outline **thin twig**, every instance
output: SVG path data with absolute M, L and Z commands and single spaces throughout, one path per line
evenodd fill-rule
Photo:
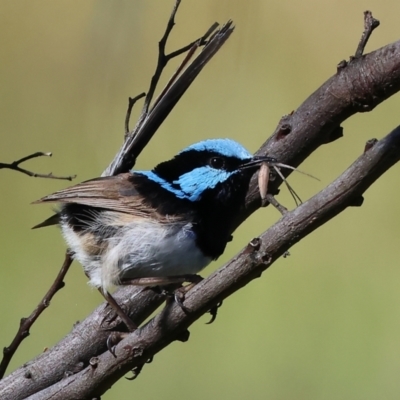
M 152 105 L 152 110 L 156 107 L 160 100 L 162 100 L 167 91 L 171 88 L 174 83 L 193 57 L 195 53 L 198 48 L 207 44 L 206 40 L 210 34 L 216 30 L 219 25 L 218 23 L 214 23 L 207 31 L 202 37 L 182 48 L 173 52 L 166 56 L 167 61 L 185 52 L 189 52 L 188 53 L 175 72 L 171 77 L 162 91 Z
M 169 61 L 174 58 L 188 51 L 196 44 L 199 46 L 205 45 L 207 39 L 215 30 L 218 26 L 218 23 L 214 23 L 206 32 L 203 36 L 175 51 L 174 51 L 167 55 L 165 51 L 167 42 L 170 34 L 175 24 L 175 17 L 181 1 L 177 0 L 171 14 L 164 34 L 159 43 L 159 48 L 158 59 L 156 69 L 151 81 L 149 89 L 143 107 L 142 116 L 147 115 L 157 86 L 163 71 Z
M 131 115 L 132 110 L 135 103 L 140 99 L 146 96 L 146 95 L 144 92 L 134 97 L 133 98 L 129 97 L 128 102 L 128 107 L 125 119 L 125 138 L 129 133 L 130 129 L 129 128 L 129 123 Z
M 195 42 L 191 47 L 183 60 L 177 69 L 174 73 L 170 78 L 166 85 L 158 96 L 154 102 L 152 106 L 153 110 L 157 105 L 164 97 L 167 92 L 172 86 L 176 81 L 177 79 L 193 57 L 195 53 L 199 46 L 198 43 Z
M 364 30 L 357 48 L 354 58 L 358 58 L 362 57 L 365 48 L 370 36 L 372 33 L 374 29 L 378 27 L 380 23 L 379 20 L 375 19 L 372 15 L 371 11 L 365 11 L 364 14 Z
M 55 280 L 46 294 L 30 316 L 26 318 L 21 318 L 19 329 L 10 345 L 3 349 L 3 358 L 0 364 L 0 380 L 4 375 L 6 370 L 14 354 L 23 340 L 30 335 L 29 330 L 33 324 L 41 314 L 49 305 L 52 298 L 65 284 L 63 280 L 73 260 L 67 251 L 64 262 Z
M 42 152 L 36 152 L 32 154 L 24 157 L 11 163 L 0 163 L 0 169 L 8 169 L 20 172 L 32 177 L 36 177 L 53 179 L 64 180 L 68 180 L 70 181 L 76 177 L 76 175 L 68 176 L 65 177 L 61 176 L 56 176 L 51 173 L 45 174 L 36 173 L 19 167 L 19 164 L 31 159 L 43 156 L 51 157 L 53 153 L 47 152 L 48 153 Z
M 265 201 L 269 203 L 273 206 L 283 215 L 284 215 L 288 212 L 287 208 L 282 205 L 277 201 L 273 195 L 268 193 L 266 196 Z
M 166 58 L 169 60 L 182 54 L 190 50 L 196 43 L 199 48 L 207 43 L 207 39 L 218 27 L 219 25 L 216 21 L 206 32 L 202 37 L 183 47 L 166 55 Z
M 155 91 L 157 85 L 163 70 L 167 64 L 168 60 L 166 60 L 165 49 L 167 41 L 172 30 L 175 24 L 175 17 L 179 7 L 181 0 L 176 0 L 174 7 L 172 11 L 165 30 L 164 34 L 159 43 L 159 47 L 158 58 L 156 69 L 154 74 L 151 80 L 150 86 L 143 106 L 142 115 L 146 115 L 148 113 L 149 107 Z

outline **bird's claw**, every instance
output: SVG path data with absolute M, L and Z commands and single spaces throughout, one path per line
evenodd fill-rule
M 189 309 L 184 305 L 185 295 L 186 292 L 185 287 L 181 287 L 183 288 L 177 289 L 174 293 L 174 299 L 177 304 L 182 310 L 185 314 L 189 313 Z
M 153 361 L 153 356 L 151 356 L 145 363 L 138 365 L 131 370 L 131 371 L 133 374 L 133 376 L 131 377 L 125 377 L 126 379 L 131 381 L 136 379 L 140 373 L 143 368 L 145 364 L 150 363 Z
M 219 302 L 209 310 L 209 312 L 211 316 L 211 319 L 205 324 L 210 324 L 214 322 L 217 316 L 218 309 L 222 306 L 223 301 L 222 300 Z
M 106 344 L 109 351 L 116 359 L 117 357 L 115 352 L 116 346 L 117 344 L 126 337 L 128 336 L 128 333 L 124 332 L 119 332 L 113 331 L 115 332 L 111 332 L 107 339 L 107 340 Z

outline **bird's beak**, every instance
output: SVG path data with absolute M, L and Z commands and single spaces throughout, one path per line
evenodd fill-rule
M 259 167 L 264 163 L 265 163 L 269 166 L 271 166 L 277 162 L 276 158 L 265 156 L 254 156 L 254 157 L 240 166 L 240 169 L 255 169 Z

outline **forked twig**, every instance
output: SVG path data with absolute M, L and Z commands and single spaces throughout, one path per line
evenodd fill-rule
M 138 132 L 138 128 L 148 115 L 152 99 L 163 71 L 167 64 L 170 60 L 193 49 L 194 46 L 200 47 L 206 44 L 207 39 L 215 30 L 218 26 L 218 23 L 214 23 L 206 32 L 203 36 L 183 47 L 168 54 L 166 54 L 166 45 L 170 34 L 175 24 L 175 17 L 179 6 L 182 0 L 176 0 L 175 4 L 167 24 L 164 34 L 159 43 L 158 59 L 155 72 L 151 80 L 149 88 L 147 93 L 142 93 L 137 96 L 130 98 L 125 120 L 125 139 L 130 133 L 129 125 L 132 108 L 138 99 L 145 97 L 144 103 L 140 117 L 136 125 L 134 132 L 132 132 L 132 136 Z M 156 102 L 159 100 L 172 84 L 189 60 L 193 54 L 190 54 L 181 65 L 169 81 L 166 87 L 159 96 Z
M 130 130 L 129 128 L 129 124 L 132 110 L 135 103 L 140 99 L 146 96 L 146 95 L 144 92 L 134 97 L 133 98 L 129 97 L 128 102 L 128 107 L 125 119 L 125 140 Z
M 172 11 L 165 30 L 164 34 L 159 43 L 159 48 L 158 59 L 156 69 L 151 81 L 149 89 L 143 106 L 142 115 L 146 115 L 149 110 L 151 102 L 160 78 L 164 69 L 169 61 L 174 58 L 190 50 L 194 44 L 198 43 L 198 46 L 203 46 L 206 42 L 207 39 L 218 26 L 215 22 L 206 32 L 203 36 L 183 47 L 168 54 L 166 54 L 166 45 L 170 34 L 175 24 L 175 17 L 179 7 L 181 0 L 177 0 Z
M 51 173 L 45 174 L 36 173 L 19 167 L 19 164 L 34 158 L 45 156 L 51 157 L 53 153 L 49 152 L 45 153 L 46 152 L 36 152 L 32 154 L 24 157 L 11 163 L 0 163 L 0 169 L 8 169 L 20 172 L 32 177 L 47 178 L 51 179 L 66 180 L 70 181 L 76 177 L 76 175 L 68 176 L 62 177 L 64 176 L 56 176 Z
M 368 11 L 368 10 L 364 12 L 364 30 L 359 43 L 355 54 L 355 58 L 359 58 L 363 55 L 365 47 L 368 41 L 370 36 L 375 28 L 376 28 L 380 25 L 380 21 L 374 18 L 372 15 L 371 11 Z

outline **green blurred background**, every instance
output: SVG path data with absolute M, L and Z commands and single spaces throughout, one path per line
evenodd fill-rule
M 349 209 L 292 248 L 290 257 L 277 262 L 269 271 L 225 302 L 214 325 L 207 326 L 205 316 L 192 327 L 190 342 L 172 344 L 147 365 L 136 382 L 120 381 L 102 398 L 243 399 L 399 399 L 400 344 L 399 193 L 396 166 L 367 191 L 363 207 Z M 155 65 L 158 41 L 161 36 L 174 1 L 48 0 L 2 0 L 0 4 L 1 72 L 0 99 L 0 161 L 9 162 L 36 151 L 53 151 L 54 157 L 32 160 L 24 166 L 36 171 L 78 175 L 76 182 L 98 176 L 115 154 L 122 141 L 127 98 L 146 90 Z M 400 38 L 399 0 L 375 1 L 271 1 L 183 0 L 168 48 L 172 50 L 201 35 L 214 21 L 223 22 L 232 17 L 237 27 L 233 35 L 188 91 L 137 162 L 138 169 L 150 168 L 193 142 L 210 137 L 232 137 L 253 151 L 271 134 L 281 116 L 294 110 L 306 97 L 335 72 L 337 63 L 354 53 L 363 28 L 363 11 L 370 8 L 382 24 L 368 43 L 367 52 Z M 51 214 L 50 206 L 31 206 L 30 202 L 70 184 L 64 181 L 35 179 L 5 169 L 0 172 L 1 186 L 0 347 L 10 344 L 21 317 L 29 314 L 51 284 L 62 262 L 65 244 L 55 227 L 32 232 L 30 228 Z M 371 113 L 356 115 L 343 125 L 345 137 L 316 151 L 301 168 L 321 178 L 321 183 L 295 173 L 289 180 L 304 200 L 328 184 L 362 153 L 365 140 L 385 135 L 399 124 L 400 97 L 396 95 Z M 74 322 L 85 318 L 102 300 L 97 292 L 88 288 L 80 266 L 74 264 L 66 279 L 66 285 L 32 329 L 13 360 L 10 371 L 52 345 L 69 332 Z M 203 272 L 207 275 L 280 217 L 273 208 L 260 210 L 240 227 L 223 257 Z M 293 208 L 294 203 L 284 188 L 278 200 Z M 166 72 L 169 76 L 176 66 L 173 62 Z

